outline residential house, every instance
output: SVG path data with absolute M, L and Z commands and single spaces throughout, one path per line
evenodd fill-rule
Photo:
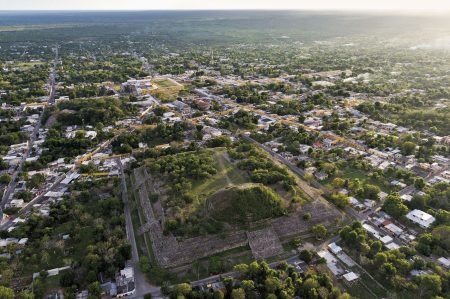
M 417 209 L 414 210 L 409 212 L 406 216 L 408 219 L 415 223 L 424 228 L 428 228 L 436 219 L 431 215 L 427 213 Z

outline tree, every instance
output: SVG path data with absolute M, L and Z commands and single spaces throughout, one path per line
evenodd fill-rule
M 48 271 L 46 270 L 41 270 L 39 273 L 40 277 L 45 280 L 45 278 L 49 277 L 48 276 Z
M 69 269 L 69 270 L 64 271 L 60 276 L 60 285 L 63 287 L 70 287 L 74 282 L 75 276 L 73 271 Z
M 27 183 L 28 190 L 29 189 L 31 189 L 40 187 L 46 180 L 44 175 L 40 173 L 36 173 L 38 174 L 34 174 Z
M 327 230 L 325 226 L 321 224 L 320 224 L 312 227 L 312 231 L 316 238 L 317 239 L 319 240 L 326 236 L 327 232 Z
M 12 289 L 2 286 L 0 286 L 0 298 L 5 299 L 13 299 L 15 298 L 14 291 Z
M 0 176 L 0 184 L 9 184 L 9 183 L 11 180 L 11 176 L 8 174 L 4 174 Z
M 375 200 L 379 200 L 378 195 L 380 192 L 381 191 L 379 187 L 375 185 L 367 184 L 364 187 L 364 196 L 367 198 Z
M 218 290 L 214 291 L 213 299 L 224 299 L 224 297 L 225 297 L 223 292 L 221 290 Z
M 433 244 L 433 237 L 431 233 L 425 233 L 420 235 L 418 242 L 416 246 L 416 249 L 423 254 L 427 256 L 429 256 L 431 253 L 431 248 Z
M 385 262 L 387 263 L 382 264 L 380 268 L 381 273 L 387 276 L 388 277 L 392 277 L 396 274 L 397 270 L 392 264 L 393 263 L 389 263 Z
M 401 150 L 402 154 L 406 156 L 415 154 L 414 153 L 416 148 L 416 144 L 410 141 L 406 141 L 408 142 L 404 142 L 401 146 Z
M 101 293 L 102 290 L 99 282 L 97 281 L 90 283 L 88 287 L 89 294 L 95 296 L 100 297 Z
M 246 264 L 238 264 L 233 267 L 233 270 L 237 272 L 241 275 L 245 275 L 247 273 L 249 266 Z
M 305 173 L 304 178 L 304 180 L 308 182 L 309 183 L 311 183 L 314 178 L 313 174 L 309 173 Z
M 8 163 L 3 160 L 4 159 L 0 157 L 0 170 L 6 170 L 8 167 L 9 166 Z
M 313 253 L 310 251 L 305 249 L 303 250 L 299 253 L 299 258 L 305 262 L 308 263 L 312 260 L 313 256 Z
M 34 299 L 35 297 L 33 293 L 31 291 L 27 290 L 22 290 L 24 291 L 21 291 L 20 295 L 20 299 Z
M 417 189 L 422 190 L 425 186 L 425 182 L 423 178 L 416 178 L 414 181 L 414 187 Z
M 336 188 L 343 188 L 345 184 L 345 180 L 341 178 L 335 178 L 332 182 L 333 187 Z
M 152 299 L 152 294 L 150 293 L 148 293 L 144 295 L 144 299 Z
M 387 257 L 386 253 L 382 252 L 380 252 L 376 254 L 374 260 L 375 265 L 381 266 L 382 265 L 386 263 L 387 263 Z
M 382 244 L 381 242 L 377 240 L 378 241 L 374 241 L 370 246 L 370 252 L 371 256 L 375 256 L 378 252 L 380 252 L 382 248 Z
M 275 277 L 267 277 L 264 283 L 266 292 L 270 293 L 274 293 L 281 287 L 281 283 L 279 279 Z
M 236 288 L 238 289 L 233 289 L 231 294 L 231 298 L 234 299 L 245 299 L 245 293 L 244 289 L 240 288 Z
M 215 148 L 216 147 L 229 147 L 232 143 L 230 137 L 226 136 L 218 136 L 218 137 L 211 139 L 206 142 L 206 145 L 209 147 Z
M 417 256 L 416 255 L 413 259 L 413 266 L 412 264 L 413 269 L 421 270 L 425 269 L 426 265 L 426 263 L 421 257 Z
M 390 215 L 395 218 L 398 218 L 404 215 L 408 212 L 408 207 L 404 204 L 403 203 L 399 193 L 393 193 L 388 196 L 383 204 L 382 208 Z
M 242 280 L 242 284 L 241 282 L 242 287 L 245 291 L 246 293 L 251 291 L 255 289 L 255 284 L 253 280 Z
M 302 218 L 306 221 L 311 219 L 311 214 L 312 213 L 308 212 L 304 214 Z
M 335 193 L 337 194 L 332 194 L 331 197 L 332 200 L 335 205 L 342 208 L 348 206 L 350 202 L 349 197 L 346 195 L 342 193 Z
M 440 276 L 435 274 L 427 274 L 425 275 L 421 275 L 416 277 L 415 279 L 418 284 L 420 289 L 420 293 L 419 298 L 430 297 L 432 297 L 440 293 L 442 289 L 442 281 Z M 424 296 L 427 295 L 429 296 Z
M 319 282 L 314 277 L 310 277 L 305 280 L 301 288 L 301 295 L 305 298 L 316 298 L 317 293 L 316 289 L 320 286 Z
M 184 296 L 188 294 L 192 291 L 192 288 L 190 284 L 186 283 L 180 283 L 182 284 L 178 284 L 175 289 L 177 295 L 184 295 Z

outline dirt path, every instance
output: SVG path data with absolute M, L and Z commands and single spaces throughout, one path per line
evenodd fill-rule
M 226 180 L 228 186 L 229 185 L 233 185 L 233 183 L 229 177 L 228 175 L 228 171 L 224 163 L 223 158 L 224 157 L 220 157 L 216 152 L 215 156 L 218 160 L 219 166 L 221 170 L 221 174 L 222 172 Z

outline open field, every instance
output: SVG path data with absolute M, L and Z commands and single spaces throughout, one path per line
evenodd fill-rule
M 178 94 L 184 87 L 180 84 L 171 79 L 165 78 L 157 78 L 152 81 L 153 85 L 154 84 L 158 87 L 157 89 L 153 89 L 148 91 L 145 91 L 145 93 L 149 93 L 155 96 L 159 99 L 163 101 L 171 101 L 175 100 Z
M 13 68 L 27 69 L 32 68 L 36 66 L 43 65 L 46 63 L 44 62 L 38 61 L 35 61 L 31 62 L 18 62 L 11 65 L 12 69 Z

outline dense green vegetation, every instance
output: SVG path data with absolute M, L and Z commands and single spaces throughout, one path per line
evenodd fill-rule
M 49 65 L 45 63 L 15 64 L 10 64 L 0 60 L 0 90 L 5 92 L 5 94 L 1 96 L 2 103 L 7 103 L 15 105 L 18 105 L 22 102 L 26 102 L 30 103 L 47 94 L 44 88 L 45 83 L 48 77 L 49 69 Z
M 234 131 L 238 129 L 252 129 L 256 128 L 256 125 L 258 122 L 259 117 L 245 110 L 240 110 L 235 113 L 230 115 L 230 116 L 221 119 L 221 127 Z
M 351 299 L 347 293 L 342 293 L 338 288 L 334 286 L 331 278 L 326 274 L 311 269 L 304 273 L 300 274 L 291 266 L 284 262 L 280 263 L 275 269 L 270 268 L 268 264 L 264 262 L 254 262 L 248 265 L 246 264 L 235 265 L 235 269 L 240 274 L 238 278 L 224 277 L 222 280 L 225 286 L 225 290 L 217 290 L 214 292 L 205 291 L 203 292 L 195 290 L 187 283 L 180 284 L 168 292 L 171 298 L 231 298 L 235 299 L 244 298 L 292 298 L 296 296 L 303 298 Z
M 235 149 L 230 149 L 229 152 L 230 156 L 234 159 L 240 159 L 237 165 L 240 169 L 247 171 L 252 181 L 257 183 L 261 183 L 266 185 L 270 185 L 278 183 L 282 185 L 286 190 L 290 190 L 295 186 L 295 181 L 285 168 L 277 165 L 269 159 L 268 160 L 267 156 L 257 149 L 254 145 L 243 143 L 238 145 Z
M 141 68 L 141 63 L 137 60 L 132 59 L 127 55 L 106 55 L 90 58 L 67 57 L 63 60 L 63 64 L 61 67 L 65 70 L 61 72 L 66 85 L 85 83 L 83 84 L 101 83 L 107 81 L 121 83 L 132 77 L 140 77 L 145 75 Z M 100 89 L 96 92 L 89 92 L 86 87 L 84 87 L 69 91 L 62 92 L 72 98 L 89 96 L 96 95 L 104 93 Z
M 365 268 L 379 281 L 385 286 L 403 297 L 409 296 L 415 297 L 418 293 L 420 298 L 435 298 L 435 296 L 447 296 L 449 289 L 449 281 L 450 277 L 449 273 L 434 263 L 428 263 L 423 259 L 417 255 L 414 248 L 403 246 L 399 249 L 391 250 L 385 250 L 381 242 L 377 240 L 373 240 L 368 237 L 367 233 L 359 222 L 355 222 L 350 226 L 346 226 L 341 230 L 340 235 L 344 243 L 351 251 L 352 255 L 356 257 Z M 410 270 L 425 270 L 432 269 L 434 273 L 417 276 L 409 280 Z
M 66 126 L 76 125 L 81 126 L 91 125 L 95 127 L 99 124 L 107 125 L 112 124 L 116 121 L 130 114 L 133 110 L 133 106 L 129 105 L 125 99 L 105 98 L 99 99 L 77 99 L 68 101 L 64 101 L 58 104 L 59 113 L 58 114 L 58 121 L 61 125 Z
M 13 277 L 29 276 L 33 273 L 69 265 L 72 269 L 64 271 L 59 277 L 59 285 L 64 288 L 69 299 L 76 289 L 88 287 L 98 282 L 98 273 L 102 273 L 106 277 L 114 277 L 115 273 L 124 266 L 125 262 L 131 257 L 130 247 L 126 241 L 122 203 L 118 196 L 120 191 L 118 180 L 109 178 L 90 182 L 78 182 L 71 186 L 71 194 L 61 202 L 52 206 L 49 217 L 34 215 L 26 222 L 10 233 L 10 237 L 25 237 L 29 238 L 28 244 L 20 254 L 13 254 L 14 262 L 8 266 L 2 267 L 2 272 L 13 270 Z M 34 298 L 43 298 L 49 284 L 48 277 L 42 276 L 33 282 Z M 15 248 L 9 248 L 10 252 L 15 252 Z M 67 235 L 69 239 L 63 239 L 63 235 Z M 106 195 L 100 199 L 100 194 Z
M 450 117 L 450 109 L 433 109 L 433 107 L 428 107 L 428 109 L 424 109 L 426 104 L 415 98 L 405 98 L 401 99 L 397 98 L 390 103 L 384 104 L 377 102 L 374 103 L 366 102 L 358 106 L 358 110 L 369 114 L 376 120 L 389 120 L 408 127 L 412 127 L 418 130 L 428 130 L 439 135 L 447 135 L 450 130 L 450 126 L 448 120 Z M 419 105 L 414 105 L 418 100 L 421 104 Z
M 56 98 L 67 95 L 70 99 L 45 109 L 40 127 L 50 129 L 45 140 L 31 155 L 39 160 L 26 163 L 17 180 L 27 181 L 26 189 L 13 195 L 28 203 L 33 197 L 32 189 L 44 186 L 47 178 L 42 175 L 27 176 L 26 171 L 42 169 L 59 158 L 70 164 L 75 156 L 86 154 L 106 140 L 116 136 L 105 152 L 115 154 L 131 154 L 136 158 L 127 173 L 144 164 L 159 189 L 148 195 L 153 204 L 160 202 L 166 215 L 164 233 L 173 233 L 178 239 L 224 233 L 231 227 L 248 228 L 254 222 L 287 214 L 305 199 L 295 179 L 287 169 L 253 145 L 235 140 L 242 131 L 251 131 L 251 137 L 261 143 L 272 142 L 281 155 L 309 173 L 304 178 L 315 187 L 314 174 L 326 174 L 322 189 L 333 204 L 348 211 L 349 196 L 380 201 L 378 194 L 382 191 L 390 194 L 379 206 L 403 225 L 413 227 L 418 232 L 416 241 L 398 250 L 384 250 L 380 242 L 371 240 L 358 222 L 341 230 L 342 244 L 351 249 L 351 255 L 391 292 L 382 296 L 433 298 L 449 297 L 449 274 L 431 261 L 449 254 L 449 183 L 428 184 L 427 173 L 416 168 L 436 168 L 446 163 L 432 164 L 450 155 L 448 141 L 435 137 L 449 135 L 449 54 L 444 37 L 449 35 L 448 16 L 415 16 L 391 14 L 244 11 L 154 12 L 0 13 L 0 155 L 7 155 L 9 146 L 29 140 L 27 116 L 42 113 L 20 103 L 46 102 L 46 86 L 57 46 L 59 55 L 56 71 Z M 17 278 L 28 280 L 33 272 L 41 272 L 31 288 L 36 298 L 44 297 L 44 290 L 63 288 L 68 299 L 77 291 L 88 288 L 91 299 L 100 297 L 99 277 L 110 278 L 130 256 L 123 230 L 122 204 L 118 197 L 118 180 L 112 179 L 84 183 L 81 179 L 71 187 L 70 196 L 52 206 L 49 217 L 40 217 L 35 210 L 29 220 L 11 232 L 1 232 L 2 236 L 30 237 L 29 243 L 19 255 L 15 246 L 8 246 L 0 253 L 11 253 L 12 260 L 0 259 L 0 285 L 14 286 Z M 169 295 L 175 298 L 349 298 L 332 287 L 330 277 L 310 270 L 301 276 L 283 262 L 275 271 L 262 262 L 239 266 L 241 277 L 224 280 L 226 292 L 206 293 L 193 289 L 187 284 L 178 285 Z M 153 78 L 157 90 L 148 91 L 160 102 L 181 101 L 189 107 L 174 109 L 184 122 L 163 123 L 163 113 L 173 110 L 160 104 L 141 119 L 136 117 L 144 108 L 138 90 L 121 83 L 142 77 Z M 344 149 L 353 143 L 360 143 L 358 147 L 398 153 L 388 161 L 396 160 L 396 166 L 381 167 Z M 191 278 L 228 271 L 235 259 L 212 256 L 204 271 L 190 269 Z M 171 273 L 152 264 L 151 253 L 139 263 L 143 272 L 157 283 L 177 280 Z M 426 231 L 405 219 L 407 211 L 416 208 L 432 214 L 437 220 Z M 393 184 L 394 180 L 414 187 L 418 192 L 410 202 L 403 201 L 397 192 L 402 188 Z M 11 168 L 0 156 L 0 182 L 2 189 L 12 178 Z M 330 235 L 324 225 L 316 224 L 310 230 L 315 242 Z M 54 279 L 43 270 L 70 264 L 71 269 Z M 101 169 L 104 162 L 79 166 L 79 173 L 90 173 Z M 269 117 L 287 120 L 263 129 L 262 110 Z M 224 135 L 206 140 L 206 126 L 221 128 Z M 326 131 L 348 138 L 347 142 L 331 142 Z M 300 256 L 309 263 L 315 260 L 312 250 L 302 250 Z M 12 298 L 11 290 L 0 286 L 0 297 Z M 289 124 L 295 121 L 315 129 L 307 131 Z M 384 129 L 377 121 L 405 126 Z M 425 274 L 412 278 L 410 270 L 426 270 Z M 242 109 L 223 101 L 218 96 L 236 101 Z M 241 249 L 231 254 L 249 260 L 251 255 L 242 254 Z M 136 126 L 118 125 L 118 121 L 129 119 Z M 199 99 L 210 102 L 210 110 L 197 103 Z M 183 118 L 198 117 L 193 126 Z M 235 110 L 216 117 L 213 112 Z M 27 289 L 20 298 L 32 298 Z M 311 213 L 304 213 L 303 220 L 311 219 Z M 13 156 L 19 157 L 24 153 L 11 151 Z M 180 86 L 166 77 L 171 74 Z M 95 130 L 95 137 L 84 134 Z M 141 122 L 155 127 L 140 127 Z M 211 98 L 195 88 L 202 88 Z M 5 212 L 18 212 L 15 207 Z

